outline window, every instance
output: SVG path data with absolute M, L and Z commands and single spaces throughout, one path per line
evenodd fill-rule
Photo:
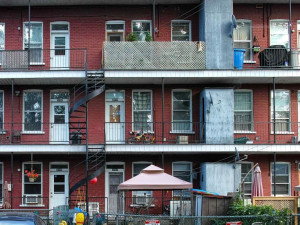
M 42 173 L 42 163 L 34 162 L 29 162 L 27 163 L 23 163 L 23 172 L 22 170 L 23 178 L 23 204 L 40 204 L 43 202 L 41 201 L 42 195 L 42 184 L 43 180 Z M 33 181 L 30 180 L 27 174 L 28 172 L 33 171 L 34 169 L 34 173 L 38 173 L 38 177 Z
M 133 204 L 146 203 L 147 199 L 147 197 L 152 197 L 152 191 L 148 191 L 144 190 L 146 191 L 134 191 L 132 192 L 133 200 Z M 133 173 L 133 177 L 139 175 L 141 171 L 153 163 L 149 162 L 137 162 L 132 164 L 133 168 L 132 169 Z
M 250 91 L 235 91 L 234 94 L 234 124 L 235 122 L 234 129 L 236 131 L 252 131 L 253 129 L 253 103 L 252 92 Z
M 276 163 L 276 174 L 275 172 L 276 180 L 276 195 L 289 195 L 290 193 L 290 167 L 289 163 L 277 162 Z M 274 195 L 274 163 L 272 163 L 271 166 L 271 171 L 272 195 Z
M 59 91 L 51 91 L 51 97 L 50 95 L 51 101 L 61 102 L 65 101 L 69 101 L 69 92 L 67 91 L 63 91 L 57 90 Z
M 250 20 L 237 20 L 237 26 L 233 33 L 234 47 L 234 48 L 241 49 L 245 49 L 246 51 L 244 56 L 244 60 L 247 61 L 247 60 L 250 61 L 253 59 L 252 52 L 252 21 Z
M 5 25 L 4 23 L 0 23 L 0 66 L 2 63 L 2 51 L 5 50 Z
M 0 130 L 3 130 L 4 128 L 3 123 L 4 125 L 4 92 L 2 91 L 0 91 Z
M 190 162 L 174 162 L 173 165 L 172 172 L 173 176 L 185 181 L 190 182 L 192 182 L 192 163 Z M 174 191 L 173 194 L 174 196 L 178 196 L 181 195 L 181 191 Z M 189 195 L 187 192 L 185 195 Z
M 42 22 L 31 22 L 30 25 L 31 32 L 30 33 L 30 62 L 33 63 L 41 63 L 43 62 L 42 58 L 43 38 L 43 26 Z M 28 49 L 28 45 L 29 31 L 28 22 L 25 22 L 24 25 L 24 35 L 23 33 L 24 49 L 26 50 Z
M 106 24 L 106 40 L 109 41 L 123 41 L 124 37 L 125 27 L 125 22 L 123 21 L 107 21 Z
M 242 163 L 241 166 L 241 181 L 244 181 L 242 188 L 242 189 L 244 193 L 244 198 L 248 199 L 251 198 L 252 190 L 253 172 L 253 171 L 248 174 L 248 172 L 252 169 L 253 165 L 253 163 Z M 245 177 L 247 175 L 246 179 Z M 243 179 L 245 178 L 245 180 Z
M 152 92 L 150 91 L 133 91 L 133 98 L 132 102 L 133 114 L 133 129 L 136 130 L 141 130 L 141 129 L 145 131 L 152 130 Z
M 191 125 L 192 119 L 192 109 L 191 111 L 192 92 L 189 90 L 173 90 L 172 93 L 172 130 L 177 132 L 181 132 L 190 131 L 192 130 L 192 123 Z
M 276 90 L 275 93 L 275 121 L 276 125 L 275 128 L 276 132 L 286 132 L 290 131 L 290 95 L 289 91 L 285 90 Z M 274 133 L 274 124 L 273 99 L 273 91 L 271 91 L 271 124 L 272 130 Z
M 147 33 L 149 33 L 151 36 L 151 21 L 132 21 L 132 31 L 136 36 L 139 41 L 145 41 Z
M 174 20 L 171 24 L 172 28 L 172 41 L 191 41 L 191 21 L 179 20 L 178 21 Z
M 271 20 L 270 23 L 270 45 L 283 45 L 287 48 L 289 48 L 289 41 L 288 24 L 288 20 Z
M 33 90 L 29 91 L 24 91 L 23 100 L 24 109 L 24 113 L 23 117 L 24 117 L 23 121 L 24 121 L 23 131 L 42 131 L 42 109 L 43 107 L 42 102 L 42 98 L 43 96 L 42 91 L 36 91 Z
M 3 193 L 3 187 L 4 189 L 3 185 L 4 181 L 3 183 L 3 173 L 4 175 L 3 167 L 3 163 L 0 163 L 0 201 L 2 204 L 3 200 L 3 196 L 4 198 Z

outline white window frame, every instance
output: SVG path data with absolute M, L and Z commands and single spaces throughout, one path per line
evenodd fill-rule
M 172 125 L 172 132 L 177 133 L 191 133 L 193 128 L 192 113 L 193 112 L 192 109 L 192 90 L 190 89 L 172 89 L 172 113 L 171 117 Z M 173 96 L 174 92 L 189 92 L 190 94 L 190 122 L 189 120 L 190 125 L 190 129 L 188 130 L 175 130 L 173 125 L 175 124 L 173 123 L 177 123 L 173 121 L 174 108 L 173 107 L 174 103 L 173 105 L 174 100 Z
M 291 166 L 289 162 L 276 162 L 276 165 L 281 164 L 286 164 L 288 165 L 289 175 L 288 173 L 289 179 L 289 183 L 280 183 L 276 182 L 276 184 L 288 184 L 288 194 L 280 195 L 281 194 L 276 194 L 276 196 L 290 196 L 291 194 Z M 272 166 L 274 163 L 275 162 L 271 162 L 270 165 L 270 175 L 271 191 L 271 196 L 274 196 L 273 189 L 273 184 L 272 180 L 273 176 L 272 170 Z M 276 175 L 277 177 L 277 172 Z
M 245 194 L 244 192 L 244 198 L 246 195 L 248 199 L 249 197 L 251 198 L 252 191 L 252 187 L 253 179 L 254 171 L 252 170 L 248 176 L 251 174 L 251 182 L 244 182 L 244 184 L 251 184 L 251 192 L 250 196 L 249 194 Z M 254 165 L 254 163 L 252 162 L 242 162 L 241 164 L 241 168 L 243 164 L 244 165 L 248 165 L 246 164 L 250 165 L 251 170 L 252 169 Z M 241 178 L 243 181 L 244 177 L 242 175 L 242 168 L 241 169 Z
M 189 40 L 187 41 L 191 41 L 192 35 L 192 31 L 191 20 L 172 20 L 171 23 L 171 41 L 175 41 L 177 40 L 173 40 L 173 31 L 172 33 L 173 27 L 173 23 L 181 23 L 179 22 L 185 23 L 189 23 Z
M 245 63 L 249 62 L 253 62 L 253 53 L 252 49 L 253 45 L 252 28 L 252 20 L 244 19 L 239 19 L 235 22 L 240 23 L 248 23 L 249 25 L 250 32 L 249 30 L 249 32 L 250 40 L 233 40 L 234 43 L 250 43 L 249 48 L 250 56 L 249 60 L 244 60 Z
M 0 53 L 1 55 L 1 50 L 4 51 L 5 49 L 5 40 L 6 42 L 5 38 L 6 40 L 5 35 L 5 23 L 0 22 L 0 26 L 3 25 L 4 27 L 4 46 L 2 50 L 0 47 Z M 0 60 L 0 64 L 1 66 L 1 61 L 3 60 Z M 0 57 L 0 59 L 1 59 L 1 58 Z
M 132 131 L 134 131 L 134 122 L 135 124 L 134 117 L 134 113 L 136 110 L 135 110 L 134 109 L 133 105 L 134 95 L 133 97 L 135 91 L 136 92 L 149 92 L 151 95 L 151 110 L 150 108 L 151 114 L 150 131 L 153 131 L 153 94 L 152 90 L 142 89 L 136 89 L 132 90 Z M 146 111 L 150 111 L 148 110 L 138 110 L 136 111 L 141 111 L 139 112 Z
M 288 24 L 289 20 L 285 19 L 273 19 L 269 21 L 269 25 L 270 29 L 269 27 L 270 37 L 270 45 L 274 45 L 271 43 L 272 36 L 271 35 L 271 26 L 272 28 L 271 23 L 274 22 L 287 22 Z M 290 44 L 288 41 L 288 46 L 286 46 L 284 47 L 290 48 Z M 288 33 L 287 34 L 288 36 Z
M 43 90 L 37 89 L 27 89 L 29 90 L 24 90 L 23 93 L 23 113 L 22 111 L 23 115 L 22 132 L 24 134 L 43 134 L 46 132 L 43 132 L 43 104 L 44 106 L 43 101 Z M 41 130 L 39 131 L 25 131 L 25 99 L 24 97 L 26 92 L 41 92 Z
M 238 90 L 234 90 L 234 94 L 237 93 L 241 92 L 248 93 L 246 92 L 250 93 L 251 97 L 251 129 L 249 130 L 234 130 L 235 133 L 253 133 L 254 131 L 254 124 L 253 107 L 253 91 L 248 89 L 240 89 Z M 237 112 L 243 112 L 243 111 L 237 111 L 234 109 L 234 115 Z M 245 112 L 249 112 L 249 110 L 244 110 L 244 111 Z
M 105 40 L 108 41 L 108 34 L 122 34 L 123 38 L 124 41 L 125 39 L 124 35 L 125 33 L 125 21 L 117 20 L 109 20 L 111 21 L 106 21 L 105 24 Z M 121 24 L 123 25 L 123 29 L 115 29 L 117 30 L 111 29 L 107 29 L 107 25 L 108 25 L 110 24 L 114 25 L 115 24 Z
M 4 120 L 5 108 L 5 104 L 4 100 L 5 102 L 4 90 L 0 90 L 0 93 L 4 94 L 2 95 L 3 97 L 2 101 L 3 99 L 2 103 L 3 101 L 3 109 L 2 113 L 3 115 L 3 119 L 2 124 L 3 122 L 2 128 L 0 124 L 0 133 L 1 131 L 0 135 L 2 133 L 3 135 L 4 129 Z M 1 114 L 1 109 L 0 112 Z
M 50 33 L 64 33 L 69 34 L 70 32 L 70 22 L 66 21 L 57 21 L 53 22 L 50 22 Z M 52 25 L 56 25 L 57 24 L 66 25 L 68 26 L 68 30 L 52 30 Z
M 150 31 L 149 32 L 152 37 L 152 20 L 132 20 L 131 23 L 131 29 L 132 33 L 135 33 L 135 31 L 133 31 L 133 23 L 137 22 L 146 23 L 150 23 Z M 140 41 L 139 39 L 138 41 Z
M 55 90 L 51 90 L 50 93 L 50 102 L 58 102 L 58 100 L 56 99 L 52 99 L 51 96 L 52 93 L 58 93 L 62 92 L 63 93 L 65 92 L 69 94 L 69 98 L 67 99 L 62 99 L 62 102 L 69 102 L 70 100 L 70 91 L 67 89 L 53 89 Z M 51 109 L 50 110 L 51 112 Z
M 193 162 L 187 161 L 174 161 L 176 162 L 172 162 L 172 176 L 176 177 L 174 174 L 174 168 L 176 164 L 189 164 L 190 166 L 190 181 L 188 181 L 192 183 L 193 179 L 192 173 L 193 171 Z M 174 193 L 177 191 L 173 191 L 173 196 L 179 196 Z M 178 171 L 180 170 L 175 170 Z
M 276 96 L 276 92 L 279 91 L 288 92 L 289 94 L 289 108 L 288 129 L 287 131 L 278 131 L 275 126 L 276 131 L 276 134 L 293 134 L 293 132 L 291 130 L 291 95 L 290 90 L 284 89 L 275 89 L 275 94 Z M 273 100 L 272 96 L 273 94 L 273 90 L 271 90 L 270 95 L 270 116 L 271 134 L 274 134 L 273 123 L 274 125 L 272 113 L 273 111 Z M 275 116 L 275 124 L 277 119 Z M 275 100 L 276 102 L 276 99 Z
M 3 203 L 4 193 L 4 163 L 2 162 L 0 162 L 0 164 L 2 167 L 1 176 L 2 174 L 2 182 L 0 179 L 0 184 L 2 184 L 2 188 L 0 190 L 2 194 L 2 198 L 0 198 L 0 203 Z
M 41 179 L 41 183 L 40 181 L 41 189 L 41 194 L 31 194 L 34 195 L 40 195 L 41 197 L 41 204 L 43 204 L 43 163 L 41 162 L 34 162 L 28 161 L 30 162 L 23 162 L 22 165 L 22 196 L 26 195 L 25 194 L 24 192 L 25 186 L 24 187 L 25 183 L 24 178 L 25 169 L 24 171 L 25 164 L 40 164 L 41 166 L 41 175 L 40 173 Z M 28 206 L 32 206 L 31 205 L 25 204 L 24 203 L 22 199 L 22 205 Z M 32 207 L 36 207 L 37 205 L 38 204 L 33 204 Z M 39 203 L 38 205 L 40 205 Z
M 41 24 L 42 28 L 42 35 L 41 50 L 41 61 L 39 62 L 30 62 L 30 65 L 44 65 L 43 58 L 43 42 L 44 37 L 43 32 L 44 34 L 43 29 L 43 22 L 39 21 L 32 21 L 30 22 L 31 26 L 33 24 Z M 24 21 L 26 22 L 23 22 L 23 50 L 25 50 L 25 38 L 24 40 L 25 32 L 25 26 L 26 28 L 25 24 L 28 24 L 28 21 Z M 50 28 L 51 30 L 51 25 Z

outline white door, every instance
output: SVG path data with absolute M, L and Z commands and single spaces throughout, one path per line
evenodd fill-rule
M 50 143 L 53 144 L 69 144 L 69 138 L 68 109 L 68 103 L 66 102 L 62 102 L 60 103 L 56 102 L 52 102 L 51 104 L 50 129 Z
M 53 34 L 52 32 L 51 37 L 51 42 L 50 59 L 50 63 L 51 69 L 55 70 L 56 69 L 62 70 L 63 69 L 69 69 L 69 60 L 70 56 L 69 43 L 69 34 Z
M 57 206 L 64 205 L 68 204 L 69 192 L 69 187 L 68 172 L 57 172 L 51 171 L 50 174 L 50 188 L 49 186 L 50 193 L 49 208 L 52 209 Z
M 123 182 L 123 172 L 108 172 L 108 191 L 109 189 L 108 201 L 109 213 L 122 213 L 123 211 L 123 202 L 122 200 L 119 196 L 118 190 L 118 186 Z
M 106 121 L 105 125 L 106 143 L 118 143 L 120 144 L 125 142 L 125 118 L 124 113 L 125 115 L 124 108 L 124 102 L 106 102 L 106 110 L 105 121 Z

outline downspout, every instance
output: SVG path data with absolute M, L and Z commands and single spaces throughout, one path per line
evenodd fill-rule
M 164 145 L 164 78 L 162 78 L 162 142 Z
M 13 152 L 11 152 L 11 197 L 10 195 L 11 199 L 11 203 L 9 204 L 11 204 L 11 208 L 13 208 L 13 170 L 14 166 L 13 159 L 14 155 L 13 157 Z
M 276 154 L 275 151 L 273 156 L 274 158 L 274 166 L 273 175 L 273 179 L 274 187 L 273 188 L 274 196 L 276 196 Z
M 31 33 L 31 5 L 30 0 L 28 0 L 28 68 L 30 71 L 30 49 L 31 45 L 30 40 L 31 36 L 30 31 Z
M 14 79 L 12 79 L 11 88 L 11 143 L 13 143 L 14 139 L 13 141 L 14 125 Z
M 156 31 L 155 26 L 156 22 L 155 19 L 156 15 L 155 4 L 155 0 L 153 0 L 153 5 L 152 3 L 153 10 L 152 8 L 153 13 L 152 28 L 152 33 L 153 31 L 152 38 L 154 42 L 155 40 L 155 29 Z
M 276 89 L 275 82 L 275 77 L 273 77 L 273 123 L 274 121 L 273 125 L 274 139 L 274 144 L 276 144 L 276 117 L 275 102 L 276 102 L 275 99 L 275 92 L 276 94 L 275 87 Z M 274 186 L 273 188 L 274 196 L 276 196 L 276 154 L 274 151 L 274 165 L 273 180 Z
M 292 50 L 292 35 L 291 37 L 292 31 L 292 26 L 291 28 L 292 24 L 292 11 L 291 6 L 292 8 L 292 4 L 291 0 L 289 0 L 289 22 L 288 26 L 289 25 L 288 27 L 289 31 L 288 29 L 289 35 L 289 41 L 290 53 Z

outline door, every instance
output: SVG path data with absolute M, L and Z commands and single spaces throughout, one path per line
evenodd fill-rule
M 123 181 L 123 172 L 109 172 L 108 177 L 108 183 L 109 181 L 108 188 L 109 191 L 108 194 L 109 199 L 107 200 L 109 201 L 108 205 L 109 209 L 109 213 L 119 213 L 123 212 L 123 202 L 121 198 L 120 199 L 118 191 L 118 187 Z
M 106 143 L 110 143 L 117 144 L 117 143 L 121 144 L 125 142 L 125 129 L 124 106 L 124 102 L 106 102 L 106 113 L 105 117 L 106 117 L 105 121 L 106 121 L 105 125 Z
M 49 182 L 50 188 L 49 186 L 50 193 L 49 208 L 52 209 L 57 206 L 61 205 L 65 205 L 68 203 L 69 193 L 69 187 L 68 172 L 57 172 L 51 171 L 50 174 L 50 184 Z
M 123 41 L 123 33 L 107 33 L 107 40 L 111 42 L 115 41 L 118 42 Z
M 50 127 L 50 143 L 53 144 L 69 144 L 69 138 L 68 109 L 68 103 L 66 102 L 56 103 L 58 102 L 52 102 L 51 105 Z
M 69 34 L 53 34 L 52 32 L 51 36 L 50 65 L 53 70 L 57 69 L 61 70 L 62 69 L 69 69 Z

